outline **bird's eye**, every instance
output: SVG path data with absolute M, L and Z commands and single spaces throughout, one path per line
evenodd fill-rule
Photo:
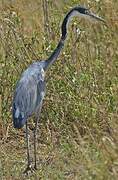
M 89 12 L 89 10 L 87 8 L 85 11 L 85 14 L 88 14 Z

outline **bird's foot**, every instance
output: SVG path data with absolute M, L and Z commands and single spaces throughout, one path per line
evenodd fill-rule
M 28 175 L 33 172 L 35 171 L 35 167 L 34 169 L 31 164 L 30 165 L 29 164 L 23 173 L 24 174 Z
M 34 170 L 37 170 L 37 165 L 35 163 L 34 168 Z

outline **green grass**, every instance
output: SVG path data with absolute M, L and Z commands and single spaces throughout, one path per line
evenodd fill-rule
M 60 37 L 60 26 L 64 16 L 71 7 L 77 5 L 78 1 L 60 1 L 60 4 L 56 1 L 48 1 L 46 10 L 46 5 L 37 0 L 33 1 L 20 0 L 12 1 L 5 0 L 0 2 L 0 37 L 1 41 L 0 50 L 0 60 L 1 66 L 0 73 L 1 81 L 0 108 L 1 112 L 0 119 L 0 179 L 4 180 L 11 179 L 28 179 L 59 180 L 63 179 L 86 180 L 92 179 L 101 180 L 116 180 L 118 176 L 118 124 L 117 122 L 118 116 L 118 52 L 117 48 L 118 42 L 117 33 L 118 29 L 117 16 L 116 16 L 118 9 L 116 1 L 90 1 L 89 4 L 85 1 L 79 1 L 79 4 L 85 4 L 90 7 L 107 21 L 108 28 L 100 23 L 91 23 L 74 18 L 69 27 L 69 34 L 63 50 L 57 61 L 49 70 L 46 76 L 47 87 L 46 96 L 43 105 L 41 116 L 40 128 L 38 131 L 38 171 L 25 177 L 22 173 L 27 163 L 26 154 L 25 134 L 23 130 L 14 130 L 12 123 L 11 108 L 12 98 L 16 82 L 20 77 L 21 73 L 34 61 L 38 59 L 46 59 L 54 49 Z M 80 26 L 81 34 L 78 40 L 77 30 Z M 31 141 L 33 142 L 31 130 Z M 33 150 L 31 154 L 33 157 Z

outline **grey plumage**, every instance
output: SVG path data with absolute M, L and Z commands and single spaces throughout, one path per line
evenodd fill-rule
M 37 167 L 36 156 L 36 138 L 37 128 L 41 110 L 42 104 L 44 98 L 45 92 L 45 73 L 49 67 L 51 65 L 55 62 L 63 47 L 67 36 L 68 31 L 67 33 L 68 24 L 73 16 L 81 15 L 84 17 L 89 17 L 93 19 L 99 20 L 103 22 L 105 21 L 101 18 L 90 12 L 89 9 L 79 6 L 73 8 L 68 12 L 63 21 L 61 29 L 61 37 L 59 42 L 57 46 L 51 55 L 47 60 L 42 61 L 38 61 L 32 64 L 22 73 L 21 77 L 16 86 L 13 99 L 13 123 L 15 128 L 22 128 L 26 123 L 26 130 L 27 146 L 27 150 L 28 164 L 27 168 L 25 172 L 31 170 L 31 164 L 29 152 L 29 145 L 28 130 L 27 121 L 29 117 L 33 114 L 35 114 L 36 120 L 35 118 L 34 138 L 34 152 L 35 162 L 34 169 L 38 168 Z
M 30 65 L 28 69 L 21 75 L 21 79 L 19 81 L 16 86 L 16 89 L 14 94 L 13 105 L 14 112 L 13 113 L 14 127 L 17 128 L 22 128 L 26 121 L 28 117 L 30 117 L 33 113 L 37 112 L 39 107 L 41 106 L 45 93 L 45 77 L 44 66 L 45 61 L 37 62 L 36 62 Z

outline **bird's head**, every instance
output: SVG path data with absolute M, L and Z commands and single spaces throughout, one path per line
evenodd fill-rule
M 62 25 L 62 38 L 60 39 L 65 40 L 67 36 L 67 30 L 69 22 L 71 21 L 74 16 L 77 16 L 85 18 L 92 20 L 97 20 L 102 22 L 106 24 L 104 20 L 105 19 L 103 19 L 97 15 L 96 15 L 90 11 L 90 8 L 86 8 L 81 6 L 77 6 L 73 8 L 72 8 L 67 14 L 64 19 Z
M 97 15 L 96 15 L 90 11 L 90 8 L 86 8 L 81 6 L 77 6 L 73 9 L 77 12 L 75 13 L 78 13 L 79 16 L 84 16 L 82 17 L 88 18 L 92 20 L 96 20 L 101 21 L 105 23 L 104 19 L 103 19 Z

